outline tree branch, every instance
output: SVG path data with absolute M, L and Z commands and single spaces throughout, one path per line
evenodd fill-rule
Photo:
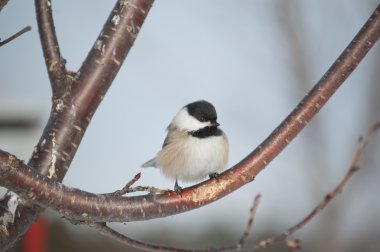
M 172 215 L 195 209 L 219 199 L 249 182 L 294 139 L 297 135 L 318 112 L 360 62 L 378 39 L 380 35 L 380 4 L 370 18 L 348 46 L 323 77 L 306 96 L 286 119 L 282 122 L 264 142 L 238 164 L 221 174 L 218 180 L 209 180 L 184 190 L 181 197 L 174 193 L 114 198 L 97 195 L 75 189 L 68 188 L 59 183 L 51 181 L 46 178 L 36 177 L 36 174 L 27 167 L 18 171 L 1 172 L 0 183 L 10 189 L 27 197 L 28 192 L 33 196 L 32 200 L 42 205 L 65 213 L 67 217 L 74 219 L 100 222 L 107 221 L 129 221 L 144 220 Z M 82 99 L 93 98 L 91 85 L 74 100 L 86 104 L 90 103 Z M 92 76 L 85 74 L 83 78 L 77 79 L 89 78 L 88 83 L 100 79 L 103 73 L 99 71 Z M 99 61 L 91 53 L 88 58 L 92 59 L 90 64 L 96 67 Z M 91 115 L 91 111 L 84 106 L 81 113 L 85 111 Z M 83 93 L 90 93 L 90 97 L 85 97 Z M 101 55 L 102 49 L 94 53 Z M 95 48 L 103 48 L 103 46 L 99 47 L 96 42 Z M 21 183 L 24 187 L 20 187 L 17 183 Z M 83 74 L 87 68 L 83 67 Z
M 137 182 L 140 178 L 141 176 L 141 172 L 140 172 L 136 174 L 122 189 L 115 191 L 111 193 L 103 194 L 103 195 L 115 197 L 120 197 L 127 193 L 131 192 L 131 186 Z
M 15 34 L 8 38 L 2 41 L 0 41 L 0 47 L 6 44 L 23 34 L 31 30 L 31 26 L 27 26 Z
M 40 38 L 41 43 L 47 69 L 52 89 L 53 96 L 59 96 L 63 93 L 66 86 L 65 82 L 66 81 L 66 72 L 65 61 L 62 57 L 59 46 L 58 41 L 55 30 L 52 12 L 51 0 L 35 0 L 36 15 Z
M 250 235 L 252 228 L 253 223 L 257 208 L 260 202 L 261 195 L 259 193 L 255 198 L 252 206 L 250 209 L 250 213 L 248 221 L 242 236 L 241 237 L 239 243 L 239 244 L 242 248 L 245 244 L 245 242 L 246 238 Z
M 78 75 L 68 81 L 68 78 L 56 88 L 54 82 L 57 75 L 55 71 L 63 72 L 62 66 L 56 67 L 54 62 L 61 62 L 58 46 L 51 17 L 50 1 L 36 0 L 37 17 L 41 13 L 39 20 L 42 44 L 48 69 L 52 68 L 54 73 L 48 72 L 51 77 L 53 94 L 53 103 L 50 118 L 28 164 L 39 173 L 57 181 L 61 181 L 66 173 L 80 143 L 86 129 L 94 113 L 119 70 L 137 35 L 154 0 L 121 0 L 116 3 L 98 38 L 82 66 Z M 37 206 L 24 206 L 20 204 L 17 209 L 15 220 L 13 224 L 1 228 L 7 232 L 0 232 L 0 248 L 7 249 L 37 218 L 41 208 Z

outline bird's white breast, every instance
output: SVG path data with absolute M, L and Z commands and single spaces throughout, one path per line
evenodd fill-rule
M 166 176 L 184 181 L 196 181 L 204 178 L 211 173 L 218 172 L 224 168 L 228 159 L 228 144 L 226 136 L 223 134 L 220 136 L 215 136 L 204 138 L 199 138 L 190 136 L 183 132 L 176 132 L 170 137 L 175 138 L 159 152 L 156 158 L 157 165 Z

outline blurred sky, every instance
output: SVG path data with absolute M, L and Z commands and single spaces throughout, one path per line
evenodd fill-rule
M 141 164 L 154 156 L 161 146 L 165 136 L 165 128 L 180 108 L 190 102 L 204 98 L 215 105 L 222 128 L 228 135 L 230 144 L 230 166 L 234 165 L 252 151 L 285 117 L 323 74 L 347 45 L 377 6 L 376 0 L 297 1 L 239 0 L 185 1 L 163 0 L 155 2 L 124 64 L 93 119 L 65 179 L 64 184 L 96 193 L 109 192 L 120 188 L 139 171 L 143 172 L 139 184 L 172 189 L 174 182 L 165 178 L 155 169 L 140 169 Z M 373 90 L 377 90 L 380 51 L 378 43 L 328 104 L 289 147 L 249 184 L 228 196 L 206 207 L 177 216 L 117 226 L 127 233 L 137 237 L 147 229 L 158 232 L 164 228 L 185 235 L 196 236 L 211 223 L 235 229 L 237 240 L 245 224 L 253 197 L 260 192 L 263 196 L 256 218 L 255 230 L 266 229 L 274 224 L 279 233 L 296 222 L 310 210 L 324 194 L 333 188 L 344 174 L 350 161 L 357 139 L 380 115 Z M 27 160 L 39 138 L 49 114 L 51 93 L 41 49 L 32 1 L 13 0 L 0 12 L 0 37 L 5 39 L 27 25 L 32 25 L 32 30 L 0 49 L 0 116 L 15 113 L 33 115 L 40 120 L 40 127 L 27 134 L 20 132 L 0 132 L 0 148 Z M 115 1 L 88 0 L 78 1 L 53 1 L 55 25 L 61 50 L 69 69 L 77 70 L 96 39 Z M 380 208 L 374 192 L 380 177 L 379 169 L 363 169 L 350 182 L 342 195 L 300 233 L 316 232 L 321 224 L 335 220 L 333 229 L 344 241 L 360 230 L 365 231 L 380 224 L 372 222 Z M 367 155 L 366 165 L 378 168 L 380 163 L 378 155 Z M 372 148 L 380 147 L 373 143 Z

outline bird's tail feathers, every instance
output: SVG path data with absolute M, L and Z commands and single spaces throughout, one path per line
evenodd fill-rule
M 140 166 L 144 168 L 151 167 L 156 167 L 156 162 L 155 158 L 152 159 L 141 165 L 143 166 Z

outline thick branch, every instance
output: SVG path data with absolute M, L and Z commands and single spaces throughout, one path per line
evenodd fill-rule
M 142 220 L 172 215 L 191 210 L 212 202 L 230 193 L 253 179 L 275 156 L 279 154 L 319 111 L 364 57 L 380 36 L 380 4 L 376 10 L 361 30 L 323 77 L 293 111 L 274 131 L 262 144 L 237 165 L 221 174 L 218 180 L 209 180 L 184 190 L 181 198 L 176 194 L 166 194 L 139 196 L 124 198 L 112 198 L 71 189 L 44 178 L 36 178 L 35 174 L 27 168 L 17 171 L 1 173 L 0 183 L 5 186 L 20 193 L 27 193 L 24 188 L 28 188 L 33 200 L 46 207 L 50 207 L 74 219 L 82 219 L 92 221 L 129 221 Z M 96 61 L 91 64 L 97 65 Z M 87 90 L 91 90 L 90 86 Z
M 117 2 L 87 58 L 81 67 L 79 76 L 70 82 L 65 82 L 64 87 L 60 87 L 58 92 L 53 86 L 53 103 L 52 110 L 49 120 L 28 164 L 32 168 L 54 180 L 61 181 L 66 173 L 80 143 L 86 129 L 93 115 L 120 68 L 136 37 L 143 22 L 154 0 L 127 0 Z M 61 60 L 56 41 L 53 24 L 51 18 L 50 1 L 36 1 L 37 16 L 41 11 L 40 28 L 45 29 L 49 32 L 42 32 L 41 38 L 48 69 L 57 61 Z M 8 232 L 0 232 L 0 248 L 5 249 L 35 221 L 41 209 L 36 206 L 28 206 L 18 205 L 15 222 L 6 228 Z

